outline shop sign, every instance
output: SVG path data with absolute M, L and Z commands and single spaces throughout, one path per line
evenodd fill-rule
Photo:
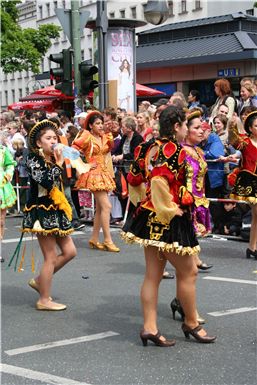
M 218 77 L 236 77 L 240 76 L 240 69 L 238 68 L 227 68 L 223 69 L 219 69 L 218 72 Z

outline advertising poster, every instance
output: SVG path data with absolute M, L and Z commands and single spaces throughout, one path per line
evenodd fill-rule
M 134 71 L 134 37 L 132 29 L 120 28 L 115 29 L 109 28 L 107 36 L 107 44 L 108 66 L 108 80 L 117 80 L 117 106 L 124 109 L 128 112 L 134 111 Z

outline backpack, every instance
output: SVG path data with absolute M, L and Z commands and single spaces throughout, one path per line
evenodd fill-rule
M 239 102 L 237 98 L 232 94 L 230 95 L 225 96 L 225 98 L 223 100 L 223 104 L 226 104 L 226 101 L 228 97 L 232 97 L 234 100 L 234 112 L 238 113 L 236 112 L 238 112 Z

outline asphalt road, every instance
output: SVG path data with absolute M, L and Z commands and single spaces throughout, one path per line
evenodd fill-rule
M 32 242 L 27 242 L 26 264 L 23 272 L 19 273 L 12 270 L 6 270 L 6 263 L 2 264 L 1 284 L 2 292 L 1 320 L 2 354 L 2 372 L 1 385 L 46 385 L 50 384 L 69 385 L 148 385 L 152 384 L 233 385 L 252 385 L 257 383 L 256 368 L 256 269 L 256 261 L 245 259 L 246 243 L 235 241 L 208 239 L 201 241 L 202 259 L 215 266 L 208 272 L 200 272 L 197 285 L 198 291 L 198 311 L 207 321 L 206 327 L 209 332 L 218 336 L 216 343 L 207 345 L 185 340 L 179 319 L 172 320 L 169 304 L 175 293 L 175 280 L 162 280 L 159 298 L 159 328 L 165 336 L 175 338 L 177 342 L 175 347 L 167 348 L 160 348 L 150 345 L 143 347 L 139 338 L 139 333 L 142 323 L 139 294 L 144 272 L 143 250 L 137 246 L 126 246 L 119 237 L 119 229 L 112 229 L 114 241 L 121 247 L 121 253 L 109 253 L 89 249 L 87 242 L 89 238 L 91 229 L 87 227 L 73 236 L 78 252 L 77 257 L 54 278 L 53 295 L 55 300 L 67 304 L 67 310 L 63 312 L 41 312 L 34 309 L 38 295 L 27 284 L 28 279 L 32 277 L 30 262 Z M 7 230 L 3 247 L 3 253 L 6 259 L 14 252 L 17 242 L 20 218 L 7 218 Z M 37 271 L 40 266 L 41 254 L 35 239 L 33 243 L 37 254 L 36 263 Z M 169 266 L 170 273 L 174 270 Z

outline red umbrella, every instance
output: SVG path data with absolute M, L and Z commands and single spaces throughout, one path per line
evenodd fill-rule
M 152 96 L 165 95 L 165 93 L 155 89 L 136 83 L 136 96 L 139 97 L 148 96 Z
M 53 101 L 51 100 L 36 100 L 32 101 L 26 101 L 14 103 L 8 106 L 8 109 L 11 110 L 15 111 L 34 110 L 38 111 L 41 110 L 45 110 L 49 112 L 55 111 L 54 110 Z
M 53 86 L 47 86 L 47 87 L 36 90 L 34 93 L 35 94 L 43 96 L 52 96 L 61 99 L 74 99 L 74 97 L 72 96 L 68 96 L 64 94 L 59 90 L 55 89 L 55 86 L 51 85 Z

